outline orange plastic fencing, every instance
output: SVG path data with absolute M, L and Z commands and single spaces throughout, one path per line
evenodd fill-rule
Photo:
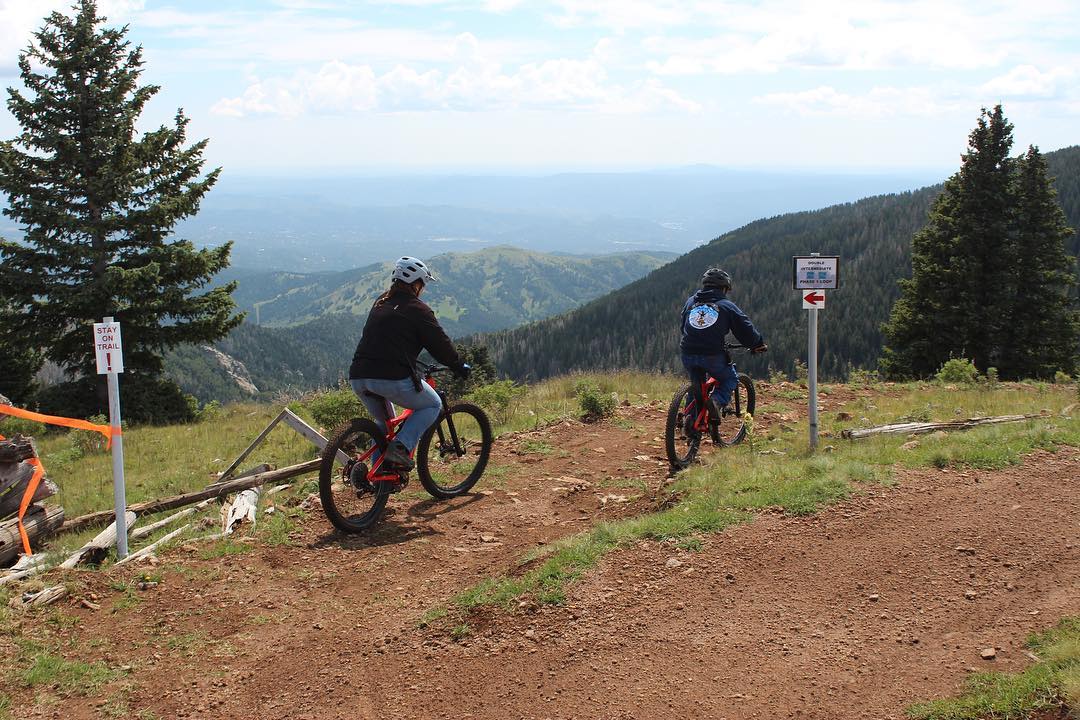
M 83 420 L 47 415 L 0 404 L 0 414 L 4 414 L 43 423 L 102 433 L 106 437 L 107 448 L 111 446 L 112 438 L 121 435 L 121 427 L 102 425 Z M 24 493 L 18 510 L 17 523 L 25 554 L 32 554 L 30 543 L 22 520 L 45 473 L 44 468 L 39 459 L 35 457 L 27 461 L 36 468 Z

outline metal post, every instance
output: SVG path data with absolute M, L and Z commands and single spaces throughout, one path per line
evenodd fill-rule
M 124 474 L 123 449 L 123 439 L 121 433 L 114 433 L 111 439 L 112 456 L 113 464 L 116 543 L 118 559 L 123 559 L 128 556 L 127 537 L 126 508 L 126 492 Z M 120 403 L 118 385 L 118 374 L 114 372 L 108 372 L 107 377 L 109 404 L 109 420 L 111 428 L 119 428 L 121 424 Z M 109 323 L 113 322 L 113 317 L 105 317 L 102 322 Z
M 818 408 L 817 385 L 817 362 L 818 358 L 817 341 L 817 318 L 818 312 L 817 308 L 808 309 L 808 381 L 809 403 L 809 442 L 811 451 L 818 447 Z M 819 253 L 810 253 L 814 257 L 819 256 Z

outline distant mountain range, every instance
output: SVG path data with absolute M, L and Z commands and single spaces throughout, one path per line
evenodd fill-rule
M 247 178 L 226 174 L 204 200 L 199 215 L 178 225 L 177 234 L 204 247 L 234 241 L 232 260 L 235 267 L 303 272 L 340 271 L 409 254 L 424 257 L 508 244 L 537 252 L 603 253 L 631 250 L 686 252 L 716 235 L 759 218 L 831 205 L 880 193 L 912 189 L 939 179 L 939 173 L 860 173 L 760 172 L 702 166 L 645 172 L 605 173 L 571 173 L 540 176 L 505 176 L 485 175 L 303 178 Z
M 339 273 L 305 273 L 228 271 L 217 278 L 216 283 L 236 279 L 239 285 L 234 296 L 240 308 L 249 313 L 248 321 L 211 349 L 187 346 L 170 353 L 166 363 L 167 371 L 184 389 L 202 399 L 230 400 L 261 394 L 336 384 L 347 368 L 371 304 L 389 285 L 392 263 L 381 263 Z M 623 253 L 600 256 L 576 256 L 544 254 L 504 246 L 471 253 L 454 253 L 425 258 L 439 279 L 423 295 L 451 337 L 512 327 L 563 312 L 639 278 L 676 257 L 671 253 Z
M 791 284 L 791 256 L 815 253 L 841 256 L 841 288 L 830 293 L 819 319 L 820 372 L 829 377 L 844 377 L 851 367 L 875 368 L 882 344 L 881 327 L 899 293 L 898 280 L 911 275 L 911 239 L 926 222 L 928 210 L 941 185 L 905 193 L 884 195 L 822 209 L 760 220 L 723 235 L 637 281 L 563 315 L 475 339 L 487 345 L 500 371 L 517 380 L 535 380 L 576 370 L 630 368 L 678 370 L 678 319 L 683 302 L 694 290 L 704 269 L 722 265 L 735 278 L 731 298 L 750 315 L 770 345 L 770 353 L 759 358 L 739 357 L 738 361 L 760 375 L 771 368 L 790 372 L 796 359 L 806 360 L 806 314 Z M 1045 154 L 1067 220 L 1074 229 L 1080 228 L 1080 146 Z M 1080 233 L 1070 241 L 1068 251 L 1075 256 L 1080 250 Z

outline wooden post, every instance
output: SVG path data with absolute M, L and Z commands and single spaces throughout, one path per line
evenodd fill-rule
M 64 517 L 63 507 L 58 506 L 31 506 L 24 519 L 24 524 L 26 531 L 32 542 L 37 541 L 53 532 L 62 525 Z M 5 565 L 17 557 L 22 552 L 22 542 L 19 534 L 17 521 L 13 519 L 0 523 L 0 564 Z

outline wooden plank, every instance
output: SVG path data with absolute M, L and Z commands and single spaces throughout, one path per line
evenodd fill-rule
M 231 481 L 193 492 L 162 499 L 157 499 L 129 505 L 127 510 L 135 512 L 139 517 L 197 503 L 207 499 L 225 496 L 252 487 L 264 484 L 278 482 L 285 479 L 307 474 L 318 470 L 321 460 L 317 458 L 299 464 Z M 76 518 L 64 524 L 63 531 L 77 531 L 93 525 L 106 522 L 113 513 L 113 510 L 91 513 Z
M 318 447 L 320 451 L 326 447 L 328 440 L 312 427 L 286 407 L 283 413 L 283 418 L 287 424 Z M 339 450 L 337 454 L 339 462 L 343 464 L 347 463 L 350 459 L 347 454 Z
M 179 520 L 190 516 L 203 509 L 211 503 L 214 499 L 209 499 L 201 502 L 196 506 L 187 508 L 155 522 L 151 524 L 140 527 L 130 533 L 131 539 L 135 540 L 143 538 L 151 534 L 157 530 Z
M 116 544 L 117 536 L 116 524 L 114 522 L 61 563 L 59 567 L 69 569 L 83 562 L 100 562 L 107 553 L 109 548 Z M 126 524 L 129 529 L 136 523 L 136 517 L 133 512 L 129 511 L 125 513 Z
M 842 431 L 841 436 L 848 439 L 857 439 L 884 434 L 925 434 L 937 431 L 962 430 L 985 425 L 1018 422 L 1046 416 L 1041 414 L 1029 414 L 1025 415 L 1015 415 L 980 418 L 972 418 L 964 420 L 920 423 L 914 422 L 892 424 L 863 429 L 850 429 Z
M 41 507 L 33 504 L 28 511 L 24 519 L 24 526 L 32 544 L 39 545 L 41 539 L 48 536 L 62 525 L 64 517 L 63 507 L 53 505 Z M 22 551 L 22 542 L 18 530 L 17 519 L 12 519 L 0 523 L 0 565 L 6 565 L 16 559 Z
M 256 438 L 234 461 L 221 475 L 222 480 L 228 479 L 235 470 L 254 449 L 256 447 L 263 442 L 277 424 L 284 418 L 286 413 L 290 411 L 286 408 L 276 417 L 267 426 Z
M 129 555 L 125 558 L 116 562 L 113 567 L 119 566 L 140 559 L 149 555 L 160 546 L 176 537 L 190 528 L 190 524 L 186 524 L 169 533 L 153 543 Z

